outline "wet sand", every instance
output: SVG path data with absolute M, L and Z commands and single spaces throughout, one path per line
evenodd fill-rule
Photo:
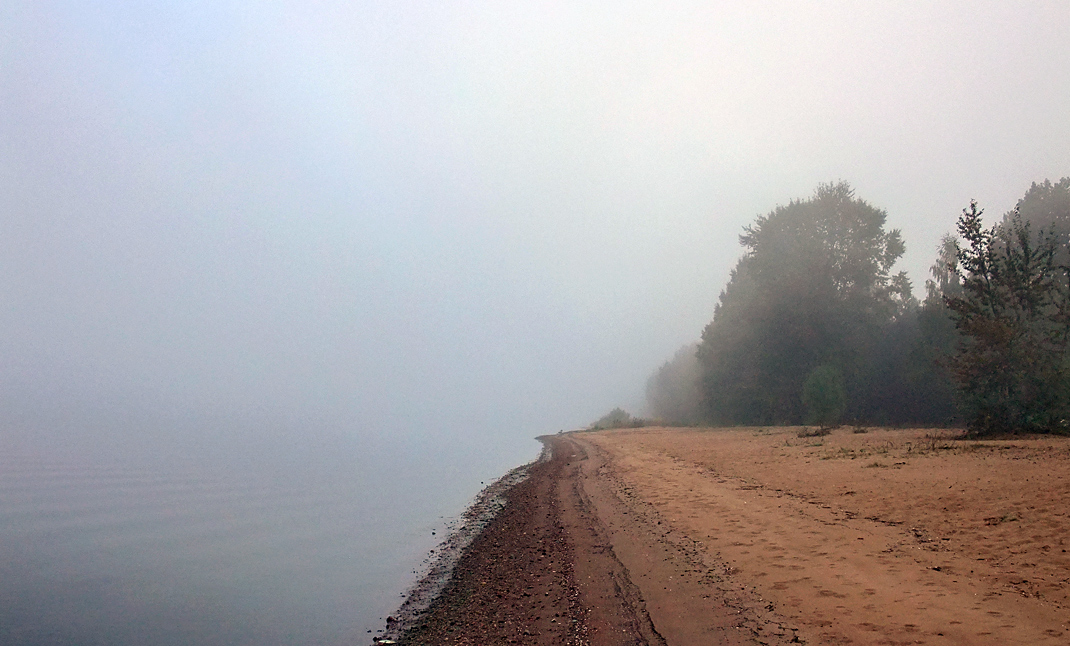
M 1070 641 L 1070 437 L 975 441 L 952 439 L 949 431 L 837 429 L 828 437 L 799 437 L 797 428 L 744 429 L 642 429 L 543 437 L 554 457 L 532 466 L 528 479 L 508 492 L 508 504 L 466 550 L 441 596 L 399 642 L 414 644 L 1054 644 Z

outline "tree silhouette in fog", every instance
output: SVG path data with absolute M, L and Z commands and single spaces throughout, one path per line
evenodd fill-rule
M 923 303 L 914 301 L 906 275 L 891 270 L 905 248 L 898 230 L 885 231 L 886 213 L 857 198 L 846 183 L 822 185 L 809 200 L 792 201 L 755 220 L 740 237 L 746 252 L 738 262 L 693 355 L 684 348 L 649 379 L 647 393 L 651 409 L 668 422 L 683 423 L 697 417 L 714 424 L 802 423 L 821 406 L 812 379 L 826 368 L 842 377 L 842 416 L 851 421 L 871 423 L 950 424 L 965 420 L 973 432 L 1066 432 L 1070 425 L 1070 177 L 1034 184 L 997 225 L 985 230 L 976 203 L 962 212 L 957 236 L 945 235 L 937 248 Z
M 653 417 L 661 422 L 679 425 L 693 425 L 703 420 L 701 381 L 701 367 L 696 356 L 698 343 L 691 343 L 682 347 L 648 379 L 646 390 L 647 403 Z
M 805 418 L 801 396 L 804 381 L 815 367 L 828 364 L 843 375 L 847 399 L 846 414 L 854 418 L 867 413 L 866 395 L 873 376 L 872 364 L 884 330 L 916 308 L 906 273 L 891 274 L 892 267 L 905 251 L 899 230 L 885 230 L 886 213 L 857 198 L 847 183 L 820 185 L 812 198 L 782 205 L 745 228 L 740 240 L 747 251 L 737 264 L 715 310 L 713 321 L 704 329 L 698 355 L 703 374 L 703 394 L 708 418 L 717 423 L 799 423 Z

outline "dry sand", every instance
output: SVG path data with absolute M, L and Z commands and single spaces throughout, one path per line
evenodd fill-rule
M 797 428 L 649 429 L 570 434 L 545 438 L 555 456 L 512 492 L 508 507 L 469 548 L 446 592 L 408 643 L 657 644 L 1070 644 L 1070 437 L 975 441 L 953 439 L 950 431 L 838 429 L 827 437 L 799 437 Z
M 798 438 L 798 428 L 718 430 L 648 429 L 579 435 L 578 439 L 601 457 L 598 478 L 621 498 L 667 528 L 672 541 L 688 543 L 707 566 L 723 565 L 731 581 L 769 601 L 769 607 L 806 642 L 824 644 L 1070 644 L 1070 438 L 1052 438 L 987 441 L 952 440 L 948 431 L 839 429 L 828 437 Z M 650 603 L 650 615 L 659 630 L 673 613 L 673 599 L 666 594 L 664 620 Z

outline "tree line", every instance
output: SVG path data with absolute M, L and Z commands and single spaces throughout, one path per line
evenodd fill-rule
M 958 218 L 956 235 L 946 234 L 938 248 L 922 300 L 915 297 L 906 274 L 892 270 L 906 249 L 900 231 L 885 229 L 887 213 L 858 198 L 847 183 L 821 185 L 809 199 L 792 201 L 755 220 L 739 237 L 744 250 L 698 343 L 683 347 L 651 376 L 647 384 L 648 405 L 654 417 L 667 423 L 734 425 L 863 423 L 868 424 L 966 425 L 972 433 L 1067 432 L 1070 421 L 1070 177 L 1056 182 L 1034 183 L 1012 211 L 987 228 L 977 203 L 971 203 Z

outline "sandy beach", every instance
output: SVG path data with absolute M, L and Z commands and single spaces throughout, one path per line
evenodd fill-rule
M 843 427 L 824 437 L 802 437 L 798 428 L 670 429 L 652 428 L 545 436 L 553 457 L 532 466 L 528 479 L 507 493 L 508 505 L 467 548 L 439 599 L 399 641 L 412 644 L 960 644 L 1066 644 L 1070 631 L 1070 437 L 963 440 L 950 430 L 892 430 Z

